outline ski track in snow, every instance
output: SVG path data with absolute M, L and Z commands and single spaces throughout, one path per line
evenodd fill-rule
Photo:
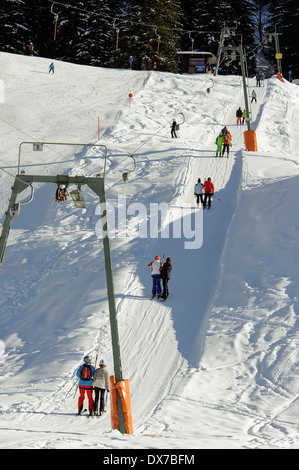
M 244 152 L 243 129 L 235 125 L 235 110 L 244 104 L 240 77 L 218 77 L 210 94 L 205 93 L 210 77 L 95 69 L 61 63 L 53 78 L 39 74 L 49 64 L 46 59 L 31 59 L 0 53 L 2 76 L 7 81 L 6 102 L 1 119 L 1 167 L 14 174 L 18 144 L 24 139 L 95 143 L 98 106 L 94 104 L 101 84 L 101 141 L 109 148 L 106 184 L 108 200 L 116 204 L 119 196 L 126 196 L 128 203 L 137 202 L 144 204 L 166 202 L 170 207 L 194 204 L 193 187 L 198 178 L 212 177 L 216 190 L 211 211 L 204 211 L 203 247 L 196 252 L 184 249 L 182 239 L 116 238 L 111 242 L 122 359 L 125 378 L 130 380 L 134 433 L 131 437 L 110 429 L 109 412 L 100 419 L 74 416 L 77 398 L 73 375 L 86 352 L 105 358 L 112 374 L 111 344 L 102 245 L 94 236 L 96 197 L 91 193 L 84 194 L 88 207 L 83 213 L 66 204 L 54 203 L 51 185 L 42 186 L 32 202 L 13 223 L 1 273 L 1 329 L 6 346 L 5 373 L 0 383 L 2 448 L 194 448 L 292 448 L 299 444 L 295 416 L 298 386 L 291 340 L 296 340 L 296 268 L 287 275 L 270 256 L 256 268 L 263 251 L 263 236 L 260 247 L 261 219 L 269 212 L 266 204 L 259 206 L 252 192 L 270 204 L 271 186 L 279 180 L 295 177 L 292 188 L 295 193 L 298 161 L 291 136 L 295 132 L 290 122 L 298 109 L 298 98 L 292 105 L 287 99 L 293 90 L 271 78 L 264 88 L 257 89 L 258 103 L 252 105 L 253 128 L 257 131 L 259 153 Z M 90 175 L 98 172 L 102 162 L 95 147 L 52 150 L 40 157 L 38 169 L 51 175 L 61 172 Z M 174 266 L 169 286 L 171 295 L 165 304 L 150 300 L 151 282 L 148 264 L 157 253 L 172 257 Z M 231 130 L 233 144 L 229 158 L 215 159 L 215 139 L 224 124 Z M 1 172 L 1 214 L 5 210 L 12 180 L 9 174 Z M 21 63 L 27 80 L 35 80 L 38 85 L 30 103 L 27 85 L 16 75 Z M 170 123 L 182 111 L 185 117 L 177 139 L 170 139 Z M 289 232 L 290 243 L 284 254 L 292 259 L 296 228 Z M 53 100 L 59 91 L 66 95 L 57 111 Z M 275 237 L 285 242 L 287 234 L 281 228 Z M 36 169 L 27 155 L 26 173 Z M 132 214 L 130 222 L 133 228 L 141 219 Z M 249 214 L 256 228 L 249 226 L 243 211 Z M 129 181 L 123 184 L 121 174 L 129 170 Z M 40 110 L 40 102 L 46 98 L 42 86 L 47 87 L 47 99 Z M 128 106 L 128 92 L 133 92 L 131 110 Z M 287 185 L 280 184 L 282 195 L 287 195 Z M 252 236 L 255 243 L 245 255 Z M 269 226 L 275 228 L 274 222 L 268 217 Z M 84 80 L 85 90 L 80 88 L 80 80 Z M 136 168 L 129 156 L 133 152 Z M 251 79 L 249 91 L 255 86 Z

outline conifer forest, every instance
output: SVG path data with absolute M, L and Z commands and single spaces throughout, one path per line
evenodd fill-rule
M 138 0 L 63 0 L 59 1 L 43 0 L 1 0 L 0 11 L 0 51 L 22 54 L 28 54 L 30 41 L 34 44 L 35 52 L 39 56 L 81 64 L 108 67 L 118 67 L 123 68 L 128 66 L 128 58 L 132 56 L 134 69 L 152 69 L 155 65 L 159 71 L 180 72 L 180 63 L 176 52 L 196 50 L 212 52 L 216 57 L 221 30 L 225 25 L 235 28 L 236 36 L 231 41 L 241 41 L 247 55 L 249 73 L 254 73 L 257 55 L 261 54 L 270 64 L 275 62 L 275 47 L 270 34 L 277 31 L 282 56 L 282 67 L 285 77 L 291 70 L 293 78 L 298 76 L 298 19 L 298 1 L 292 0 L 146 0 L 146 2 Z M 238 67 L 232 63 L 221 73 L 238 73 Z

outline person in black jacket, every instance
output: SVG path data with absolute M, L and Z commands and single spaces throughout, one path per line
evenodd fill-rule
M 165 263 L 163 265 L 160 272 L 160 276 L 162 280 L 163 286 L 163 291 L 161 297 L 166 300 L 169 294 L 168 286 L 168 282 L 170 279 L 170 273 L 172 269 L 172 265 L 171 260 L 170 258 L 167 258 Z
M 239 107 L 239 108 L 236 112 L 237 121 L 237 125 L 240 124 L 241 126 L 242 115 L 243 113 L 241 107 Z
M 171 137 L 173 138 L 177 138 L 176 129 L 177 131 L 177 123 L 174 119 L 171 127 Z

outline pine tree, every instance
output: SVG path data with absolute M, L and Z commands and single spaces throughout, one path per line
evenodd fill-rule
M 153 68 L 156 62 L 157 70 L 176 72 L 178 68 L 177 63 L 177 53 L 180 37 L 180 30 L 181 26 L 180 21 L 179 1 L 171 0 L 149 0 L 145 3 L 138 0 L 133 0 L 126 3 L 125 14 L 119 17 L 120 31 L 120 51 L 118 60 L 119 64 L 125 65 L 128 58 L 132 55 L 133 57 L 134 68 Z
M 184 30 L 192 30 L 190 37 L 185 32 L 181 46 L 191 50 L 191 38 L 194 38 L 194 49 L 205 50 L 217 54 L 221 30 L 225 25 L 228 27 L 237 27 L 236 31 L 237 37 L 233 42 L 240 45 L 242 36 L 242 43 L 245 45 L 254 45 L 254 31 L 255 29 L 252 3 L 248 0 L 190 0 L 182 2 L 182 9 Z
M 280 51 L 282 54 L 282 67 L 284 76 L 288 79 L 288 72 L 292 71 L 292 78 L 299 78 L 298 47 L 297 39 L 299 35 L 299 12 L 297 0 L 272 0 L 271 8 L 272 12 L 271 26 L 274 32 L 275 25 L 279 39 Z M 272 55 L 274 52 L 272 48 Z
M 28 24 L 24 9 L 25 4 L 23 0 L 1 0 L 0 9 L 0 50 L 6 52 L 21 53 L 25 53 L 28 42 L 24 40 L 24 37 L 28 36 Z

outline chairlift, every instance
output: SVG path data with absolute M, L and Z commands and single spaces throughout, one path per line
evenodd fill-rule
M 182 117 L 182 122 L 181 122 L 176 125 L 182 125 L 185 121 L 185 117 L 183 113 L 181 111 L 178 115 L 178 116 L 181 115 Z
M 87 207 L 83 197 L 80 190 L 79 185 L 78 188 L 70 192 L 70 195 L 76 207 L 76 208 L 80 208 L 82 209 Z
M 65 184 L 64 188 L 63 186 L 62 188 L 60 183 L 57 183 L 57 187 L 56 191 L 55 198 L 58 202 L 66 201 L 69 195 L 67 188 L 68 184 Z
M 58 18 L 58 14 L 53 11 L 54 3 L 52 3 L 51 8 L 51 12 L 54 16 L 54 40 L 56 40 L 57 26 Z
M 15 203 L 14 205 L 13 203 L 10 209 L 10 214 L 12 218 L 15 217 L 15 216 L 20 214 L 20 203 Z
M 23 202 L 20 202 L 20 205 L 25 205 L 30 203 L 33 199 L 34 189 L 32 185 L 33 184 L 28 183 L 29 187 L 30 185 L 31 190 L 31 194 L 28 200 Z
M 122 178 L 124 182 L 128 181 L 129 173 L 133 172 L 134 170 L 135 172 L 136 167 L 136 163 L 135 159 L 133 155 L 129 155 L 128 158 L 132 158 L 134 163 L 134 169 L 130 171 L 126 171 L 122 174 Z
M 115 29 L 116 33 L 116 50 L 118 50 L 119 36 L 120 29 L 118 28 L 116 28 L 115 23 L 116 19 L 115 21 L 114 19 L 112 28 Z
M 194 38 L 191 37 L 191 30 L 189 33 L 189 37 L 191 41 L 191 49 L 193 53 L 194 45 Z

